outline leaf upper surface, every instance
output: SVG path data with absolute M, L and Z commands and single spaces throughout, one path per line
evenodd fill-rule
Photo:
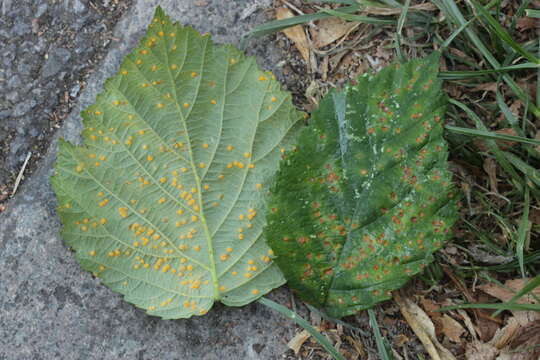
M 456 203 L 451 186 L 451 176 L 447 164 L 447 145 L 443 138 L 442 120 L 446 104 L 437 75 L 439 56 L 435 54 L 426 59 L 388 67 L 377 74 L 360 77 L 357 85 L 349 85 L 340 91 L 330 91 L 313 115 L 310 126 L 301 131 L 296 149 L 287 153 L 281 164 L 270 202 L 265 233 L 269 243 L 277 256 L 276 260 L 291 287 L 306 301 L 323 308 L 332 316 L 341 317 L 369 307 L 390 297 L 390 292 L 400 287 L 411 277 L 432 261 L 432 255 L 450 235 L 449 230 L 456 218 Z
M 154 315 L 166 318 L 183 318 L 206 313 L 217 299 L 227 305 L 238 306 L 251 302 L 284 282 L 282 275 L 272 261 L 272 252 L 262 236 L 266 204 L 263 196 L 277 168 L 282 151 L 294 138 L 302 114 L 294 110 L 289 94 L 282 92 L 271 74 L 260 71 L 253 58 L 246 57 L 233 47 L 214 45 L 209 36 L 201 35 L 192 29 L 175 24 L 158 8 L 145 36 L 138 47 L 124 59 L 118 74 L 108 80 L 102 93 L 97 96 L 96 103 L 82 112 L 85 127 L 82 147 L 61 141 L 52 183 L 59 202 L 58 212 L 64 225 L 62 234 L 67 244 L 76 250 L 76 255 L 82 266 L 102 279 L 107 286 L 124 295 L 126 300 Z

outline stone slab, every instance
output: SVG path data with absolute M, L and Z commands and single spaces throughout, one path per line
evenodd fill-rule
M 80 269 L 69 249 L 64 246 L 58 234 L 60 224 L 55 212 L 56 202 L 48 181 L 55 158 L 56 139 L 37 171 L 24 184 L 0 218 L 0 359 L 202 359 L 206 360 L 279 359 L 286 349 L 286 342 L 294 334 L 294 326 L 286 319 L 259 304 L 253 304 L 240 308 L 227 308 L 218 304 L 206 315 L 185 320 L 162 320 L 149 316 L 132 306 Z M 81 129 L 79 111 L 93 102 L 105 79 L 115 73 L 123 56 L 135 46 L 151 18 L 156 5 L 160 4 L 175 20 L 191 25 L 201 32 L 210 32 L 216 41 L 238 44 L 242 35 L 256 24 L 265 20 L 264 10 L 269 7 L 270 0 L 208 0 L 204 1 L 178 0 L 136 0 L 117 25 L 115 32 L 116 41 L 80 96 L 79 103 L 57 135 L 76 142 Z M 250 45 L 248 52 L 255 55 L 263 68 L 272 70 L 279 59 L 278 53 L 264 38 Z M 282 303 L 288 300 L 288 291 L 280 288 L 269 296 Z

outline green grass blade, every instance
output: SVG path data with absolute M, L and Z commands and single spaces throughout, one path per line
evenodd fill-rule
M 442 49 L 446 49 L 455 38 L 473 22 L 477 19 L 473 18 L 468 21 L 460 25 L 459 28 L 454 31 L 441 46 Z
M 497 88 L 496 93 L 496 101 L 498 106 L 508 122 L 516 132 L 518 134 L 519 134 L 522 138 L 524 134 L 524 130 L 521 125 L 519 120 L 512 112 L 508 106 L 505 102 L 504 98 L 501 92 Z M 534 158 L 540 159 L 540 152 L 536 148 L 538 147 L 530 144 L 526 144 L 524 147 L 527 152 Z M 526 115 L 527 111 L 524 112 Z
M 481 13 L 498 37 L 506 43 L 513 49 L 531 62 L 538 64 L 540 64 L 540 59 L 536 58 L 535 56 L 524 49 L 512 39 L 512 38 L 508 33 L 490 13 L 481 5 L 475 0 L 470 0 L 470 1 L 478 12 Z
M 367 309 L 370 321 L 370 324 L 373 330 L 380 358 L 380 359 L 385 360 L 393 360 L 393 356 L 389 354 L 386 343 L 386 339 L 382 336 L 376 319 L 376 315 L 374 309 Z
M 537 72 L 537 80 L 536 103 L 537 107 L 540 107 L 540 67 Z M 540 57 L 540 36 L 538 39 L 537 49 L 538 47 L 538 54 Z M 540 9 L 539 12 L 540 14 Z
M 440 311 L 438 312 L 460 309 L 493 309 L 503 311 L 540 311 L 540 304 L 525 304 L 505 303 L 485 304 L 479 303 L 481 304 L 465 304 L 457 305 L 442 307 L 435 311 Z
M 540 172 L 536 169 L 532 167 L 521 159 L 512 153 L 508 152 L 504 152 L 506 157 L 516 168 L 522 172 L 527 175 L 528 179 L 537 186 L 540 187 Z M 531 186 L 532 191 L 536 189 Z
M 526 285 L 511 298 L 507 303 L 514 303 L 522 297 L 527 294 L 532 292 L 535 289 L 540 286 L 540 274 L 534 278 L 529 281 Z M 494 317 L 495 316 L 502 310 L 498 310 L 498 311 L 494 313 Z
M 532 0 L 522 0 L 517 10 L 515 12 L 513 17 L 512 15 L 512 20 L 510 24 L 510 26 L 508 26 L 508 30 L 510 34 L 514 34 L 515 32 L 516 27 L 518 19 L 523 18 L 521 17 L 525 16 L 525 11 L 527 7 L 528 7 Z
M 453 132 L 465 135 L 486 138 L 505 141 L 510 141 L 533 145 L 537 146 L 540 145 L 540 140 L 526 138 L 524 137 L 502 134 L 485 130 L 473 129 L 458 127 L 450 125 L 446 125 L 445 128 Z
M 467 23 L 463 15 L 457 6 L 454 0 L 433 0 L 434 4 L 439 7 L 446 17 L 451 21 L 459 26 L 463 25 Z M 495 57 L 494 57 L 480 38 L 469 26 L 464 31 L 471 41 L 476 46 L 479 51 L 494 69 L 498 69 L 502 66 Z M 516 82 L 509 76 L 503 73 L 502 77 L 514 93 L 525 103 L 530 103 L 530 98 L 528 94 L 520 88 Z M 531 111 L 536 117 L 540 117 L 540 109 L 531 103 Z
M 483 76 L 488 75 L 499 74 L 505 72 L 515 71 L 527 69 L 540 69 L 540 65 L 529 62 L 525 63 L 503 67 L 497 69 L 493 69 L 470 71 L 441 71 L 439 78 L 446 80 L 458 80 L 474 78 Z
M 496 95 L 496 100 L 498 105 L 506 119 L 513 127 L 518 127 L 519 122 L 506 104 L 502 95 L 500 91 L 497 88 Z
M 540 18 L 540 10 L 532 9 L 526 9 L 525 13 L 527 17 Z
M 464 266 L 456 265 L 460 269 L 472 271 L 483 271 L 508 272 L 514 272 L 520 266 L 517 260 L 504 264 L 488 266 Z M 537 264 L 540 259 L 540 250 L 535 250 L 524 256 L 524 264 L 527 265 L 533 264 Z
M 307 0 L 308 3 L 331 3 L 336 4 L 355 5 L 357 1 L 353 0 Z
M 368 6 L 382 8 L 400 8 L 404 6 L 398 2 L 394 0 L 381 0 L 382 4 L 380 2 L 367 0 L 356 0 L 358 3 L 364 6 Z
M 403 26 L 404 26 L 407 16 L 410 4 L 410 0 L 406 0 L 405 4 L 402 10 L 397 23 L 397 27 L 395 36 L 396 38 L 396 50 L 398 58 L 400 62 L 404 62 L 405 58 L 401 50 L 401 42 Z
M 325 350 L 332 355 L 334 359 L 339 360 L 346 360 L 334 347 L 327 338 L 318 331 L 307 321 L 301 317 L 296 313 L 284 306 L 262 296 L 258 301 L 258 302 L 280 313 L 286 317 L 293 321 L 300 326 L 310 333 L 310 335 L 314 337 Z
M 516 253 L 519 263 L 521 272 L 524 279 L 525 277 L 524 258 L 523 260 L 525 243 L 527 237 L 527 233 L 529 225 L 529 219 L 530 195 L 529 188 L 525 189 L 524 209 L 521 222 L 520 223 L 518 231 L 518 240 L 516 246 Z
M 386 19 L 382 19 L 371 17 L 347 13 L 336 10 L 328 9 L 321 9 L 320 12 L 333 16 L 335 16 L 348 21 L 371 24 L 384 25 L 392 24 L 391 25 L 397 24 L 395 20 Z
M 512 166 L 499 147 L 496 142 L 492 139 L 486 139 L 486 143 L 491 151 L 495 156 L 497 160 L 500 165 L 512 178 L 514 186 L 516 186 L 519 192 L 523 191 L 523 186 L 524 182 L 523 180 Z M 469 107 L 462 103 L 453 99 L 449 99 L 449 102 L 462 110 L 474 121 L 477 128 L 485 133 L 489 132 L 481 120 Z
M 351 325 L 346 322 L 336 318 L 330 316 L 326 313 L 307 303 L 305 303 L 305 304 L 311 312 L 317 313 L 320 316 L 324 319 L 328 321 L 333 323 L 338 324 L 344 327 L 357 332 L 364 336 L 369 336 L 369 334 L 357 327 Z
M 293 26 L 306 23 L 311 21 L 318 20 L 330 17 L 335 15 L 326 13 L 321 11 L 313 14 L 309 14 L 296 16 L 291 18 L 271 21 L 263 24 L 257 27 L 247 34 L 247 37 L 258 37 L 271 34 Z M 346 14 L 354 12 L 359 9 L 359 5 L 353 5 L 344 7 L 334 11 L 340 14 Z

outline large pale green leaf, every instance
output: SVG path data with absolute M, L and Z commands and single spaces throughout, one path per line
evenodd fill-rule
M 175 24 L 158 8 L 147 33 L 137 48 L 125 58 L 117 75 L 108 80 L 96 103 L 82 113 L 85 125 L 82 147 L 61 141 L 53 184 L 59 203 L 58 212 L 64 225 L 62 234 L 67 244 L 73 248 L 82 266 L 96 275 L 109 287 L 125 296 L 126 300 L 154 315 L 166 318 L 183 318 L 207 312 L 216 300 L 228 305 L 239 306 L 251 302 L 284 282 L 282 275 L 272 261 L 272 254 L 262 235 L 265 208 L 264 194 L 277 168 L 281 154 L 294 135 L 301 114 L 293 108 L 289 94 L 282 92 L 271 74 L 260 71 L 254 61 L 230 46 L 215 46 L 208 36 L 202 36 L 192 29 Z
M 390 297 L 390 291 L 398 288 L 432 261 L 432 255 L 449 236 L 449 230 L 456 218 L 456 205 L 451 188 L 451 176 L 447 164 L 447 146 L 442 136 L 442 121 L 446 103 L 437 77 L 438 55 L 434 54 L 428 58 L 386 68 L 378 74 L 359 77 L 357 85 L 348 85 L 341 91 L 330 91 L 313 115 L 312 124 L 301 132 L 296 150 L 285 153 L 273 191 L 265 234 L 277 257 L 276 261 L 293 289 L 305 300 L 325 309 L 332 316 L 341 317 L 369 307 Z

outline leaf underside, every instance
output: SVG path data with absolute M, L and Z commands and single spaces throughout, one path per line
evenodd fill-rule
M 421 271 L 433 258 L 433 253 L 442 246 L 457 215 L 450 173 L 447 168 L 447 146 L 443 138 L 442 120 L 446 102 L 437 79 L 438 53 L 426 58 L 388 67 L 376 75 L 359 77 L 357 85 L 350 85 L 339 91 L 330 91 L 313 115 L 311 125 L 301 132 L 296 149 L 286 153 L 279 170 L 270 201 L 265 236 L 277 256 L 275 260 L 290 285 L 303 300 L 325 309 L 332 317 L 342 317 L 370 307 L 379 302 L 390 298 L 390 292 L 403 286 L 411 276 Z
M 97 96 L 96 103 L 83 111 L 84 129 L 82 147 L 61 141 L 52 183 L 59 202 L 58 212 L 63 223 L 62 237 L 73 248 L 82 267 L 92 272 L 112 289 L 124 295 L 126 300 L 154 315 L 166 318 L 183 318 L 206 313 L 216 300 L 233 307 L 249 303 L 284 283 L 283 276 L 272 261 L 273 254 L 262 236 L 266 206 L 264 195 L 277 168 L 283 151 L 294 138 L 302 114 L 294 110 L 289 94 L 282 92 L 271 74 L 260 71 L 253 58 L 246 57 L 232 46 L 215 46 L 208 36 L 198 34 L 195 30 L 175 24 L 158 8 L 145 36 L 138 47 L 124 59 L 118 74 L 108 80 L 102 93 Z

